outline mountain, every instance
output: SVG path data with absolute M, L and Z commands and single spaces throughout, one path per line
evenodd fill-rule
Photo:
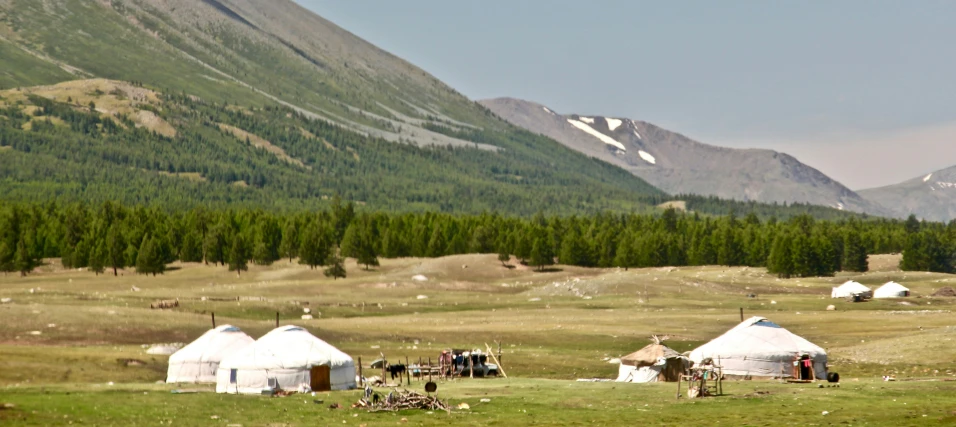
M 517 126 L 554 139 L 570 148 L 623 168 L 668 193 L 712 195 L 727 199 L 746 200 L 770 203 L 806 203 L 878 215 L 889 214 L 883 207 L 863 199 L 859 195 L 815 169 L 786 154 L 764 149 L 733 149 L 704 144 L 646 122 L 620 118 L 560 114 L 540 104 L 511 98 L 498 98 L 479 101 L 495 114 Z
M 898 184 L 882 187 L 857 191 L 861 196 L 871 201 L 887 207 L 897 216 L 903 217 L 913 214 L 919 218 L 934 221 L 950 221 L 956 218 L 956 166 L 936 171 L 925 176 L 914 178 Z
M 5 200 L 107 200 L 177 206 L 242 204 L 276 209 L 321 207 L 334 194 L 382 210 L 498 211 L 515 214 L 642 210 L 661 202 L 664 194 L 639 178 L 504 122 L 419 68 L 364 41 L 289 0 L 43 0 L 0 0 L 0 179 Z

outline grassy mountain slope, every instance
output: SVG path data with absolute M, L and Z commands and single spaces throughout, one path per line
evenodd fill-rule
M 181 193 L 174 203 L 255 203 L 312 206 L 334 192 L 381 209 L 499 210 L 520 213 L 548 210 L 572 212 L 599 209 L 632 210 L 650 206 L 640 198 L 663 193 L 637 178 L 507 124 L 418 68 L 375 47 L 289 1 L 157 1 L 0 0 L 0 48 L 17 54 L 11 71 L 1 73 L 8 111 L 7 125 L 19 114 L 32 115 L 35 100 L 13 93 L 19 87 L 79 80 L 115 86 L 124 80 L 155 91 L 158 104 L 142 103 L 131 107 L 137 115 L 144 109 L 164 119 L 176 132 L 156 141 L 152 154 L 137 147 L 135 156 L 119 158 L 100 155 L 79 159 L 65 155 L 62 148 L 71 139 L 99 138 L 110 149 L 129 152 L 131 146 L 112 146 L 135 132 L 124 128 L 115 135 L 101 129 L 98 137 L 67 126 L 51 130 L 57 143 L 46 143 L 47 151 L 39 150 L 30 126 L 7 129 L 19 143 L 6 142 L 4 176 L 11 185 L 6 197 L 36 200 L 42 194 L 63 198 L 103 198 L 109 195 L 133 202 L 168 197 L 147 192 L 158 182 Z M 289 160 L 263 166 L 269 155 L 229 146 L 235 157 L 217 158 L 194 148 L 210 140 L 236 140 L 236 134 L 254 146 L 265 142 L 284 151 Z M 111 89 L 94 88 L 78 94 L 75 89 L 90 83 L 72 83 L 49 90 L 24 90 L 63 104 L 72 95 L 71 109 L 84 110 L 88 95 L 99 106 L 108 101 Z M 220 113 L 227 102 L 235 116 L 238 107 L 252 123 L 219 123 L 200 116 L 211 110 Z M 127 111 L 97 108 L 98 120 L 122 121 Z M 291 136 L 282 129 L 305 128 L 313 137 Z M 341 158 L 316 156 L 331 146 Z M 276 193 L 269 183 L 278 181 L 291 188 Z M 170 154 L 165 152 L 181 146 L 192 149 Z M 282 118 L 276 110 L 261 107 L 283 105 Z M 203 177 L 184 182 L 179 176 Z M 236 191 L 242 181 L 250 186 Z M 191 175 L 156 175 L 160 172 Z
M 5 67 L 0 72 L 0 128 L 5 133 L 0 149 L 0 174 L 6 200 L 106 200 L 179 206 L 202 204 L 258 206 L 278 209 L 319 207 L 334 192 L 378 210 L 502 211 L 514 214 L 643 210 L 667 200 L 659 190 L 619 168 L 570 150 L 553 140 L 516 128 L 411 64 L 377 48 L 290 1 L 214 0 L 0 0 L 0 47 Z M 759 211 L 762 216 L 787 216 L 808 211 L 831 218 L 839 212 L 807 206 L 796 207 L 743 205 L 705 198 L 689 199 L 688 208 L 705 213 Z M 149 92 L 145 102 L 130 93 Z M 96 103 L 96 113 L 88 112 L 88 102 Z
M 707 145 L 648 123 L 634 120 L 558 114 L 544 106 L 532 102 L 507 98 L 498 98 L 480 102 L 499 116 L 518 126 L 552 138 L 573 149 L 621 167 L 669 193 L 711 195 L 729 199 L 770 203 L 807 203 L 885 216 L 889 212 L 878 205 L 865 200 L 851 190 L 815 169 L 784 153 L 757 149 L 734 149 Z M 586 125 L 594 134 L 581 129 Z
M 278 209 L 318 207 L 334 193 L 384 211 L 436 210 L 464 212 L 499 211 L 525 215 L 541 211 L 572 213 L 607 209 L 621 211 L 644 209 L 659 201 L 661 193 L 623 170 L 563 149 L 556 142 L 523 131 L 475 131 L 465 136 L 502 147 L 495 151 L 467 147 L 423 148 L 370 137 L 318 119 L 311 119 L 282 106 L 255 108 L 209 103 L 190 96 L 167 95 L 129 83 L 99 79 L 0 91 L 0 175 L 6 200 L 112 200 L 180 207 L 199 205 L 264 207 Z M 574 166 L 588 173 L 569 173 L 554 165 Z M 528 147 L 552 149 L 552 156 L 540 156 Z
M 898 216 L 906 216 L 913 214 L 919 218 L 934 221 L 948 221 L 956 219 L 956 165 L 932 173 L 926 176 L 917 177 L 898 184 L 878 188 L 868 189 L 857 191 L 861 196 L 873 202 L 882 204 L 892 210 Z

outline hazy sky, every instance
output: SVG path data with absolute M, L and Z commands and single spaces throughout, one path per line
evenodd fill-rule
M 297 0 L 303 5 L 361 37 L 417 65 L 473 99 L 507 96 L 537 101 L 559 112 L 625 117 L 649 121 L 707 143 L 739 147 L 766 147 L 788 152 L 854 189 L 890 184 L 956 164 L 956 57 L 952 45 L 956 38 L 956 1 L 940 0 L 745 1 L 533 0 Z

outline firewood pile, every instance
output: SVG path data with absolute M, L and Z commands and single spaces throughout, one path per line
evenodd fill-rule
M 384 398 L 380 398 L 377 394 L 360 399 L 359 401 L 352 405 L 352 408 L 366 408 L 372 411 L 394 411 L 411 409 L 430 410 L 449 410 L 448 405 L 436 397 L 425 395 L 412 391 L 395 389 Z

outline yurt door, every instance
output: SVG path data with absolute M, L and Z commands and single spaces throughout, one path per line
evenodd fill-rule
M 330 366 L 322 365 L 324 366 L 312 366 L 310 374 L 310 386 L 313 391 L 331 391 Z

